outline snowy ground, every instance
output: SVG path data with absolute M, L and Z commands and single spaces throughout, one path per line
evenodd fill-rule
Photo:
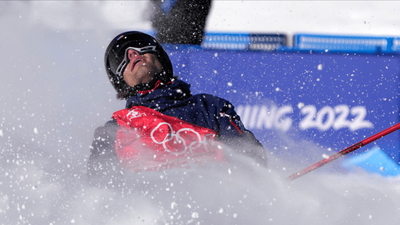
M 400 181 L 398 177 L 386 178 L 360 172 L 349 175 L 314 173 L 290 183 L 283 179 L 294 171 L 283 170 L 287 163 L 271 159 L 271 170 L 256 168 L 250 173 L 240 168 L 249 166 L 251 162 L 243 162 L 237 165 L 184 171 L 174 171 L 136 175 L 128 178 L 126 182 L 115 188 L 106 190 L 87 186 L 85 177 L 86 163 L 94 129 L 109 119 L 111 113 L 123 107 L 124 103 L 116 100 L 114 91 L 106 78 L 103 68 L 104 49 L 115 34 L 121 31 L 135 29 L 146 30 L 151 29 L 146 13 L 147 1 L 118 2 L 114 1 L 64 1 L 60 2 L 40 1 L 0 1 L 0 25 L 1 29 L 0 54 L 1 63 L 0 118 L 0 223 L 5 224 L 398 224 L 400 220 Z M 400 8 L 399 2 L 316 2 L 225 1 L 214 1 L 207 28 L 211 31 L 254 32 L 279 32 L 289 34 L 299 32 L 400 36 L 400 19 L 397 15 Z

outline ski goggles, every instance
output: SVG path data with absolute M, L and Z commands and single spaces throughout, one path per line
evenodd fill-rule
M 145 46 L 147 47 L 137 48 L 133 47 L 129 47 L 125 50 L 124 57 L 123 61 L 120 63 L 116 70 L 116 74 L 120 75 L 120 76 L 122 75 L 122 71 L 124 70 L 126 66 L 129 62 L 128 54 L 128 50 L 132 50 L 136 51 L 139 55 L 142 55 L 146 53 L 156 53 L 156 46 Z

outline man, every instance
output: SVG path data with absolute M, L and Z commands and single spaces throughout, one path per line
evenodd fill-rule
M 114 113 L 111 120 L 103 126 L 96 129 L 88 163 L 88 173 L 90 178 L 109 176 L 118 176 L 125 171 L 159 171 L 171 168 L 190 167 L 210 163 L 229 163 L 230 154 L 229 150 L 233 147 L 239 153 L 254 158 L 256 163 L 263 166 L 267 165 L 266 152 L 251 132 L 245 129 L 233 107 L 228 101 L 211 95 L 205 94 L 192 95 L 190 91 L 190 85 L 174 77 L 172 64 L 167 54 L 157 40 L 146 34 L 135 31 L 122 33 L 113 39 L 106 50 L 105 57 L 106 71 L 111 82 L 117 92 L 117 98 L 127 100 L 126 108 Z

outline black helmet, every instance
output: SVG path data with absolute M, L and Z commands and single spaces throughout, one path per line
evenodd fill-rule
M 123 92 L 131 88 L 131 87 L 126 84 L 123 78 L 123 72 L 129 62 L 128 58 L 126 56 L 127 48 L 133 48 L 139 52 L 144 53 L 151 52 L 155 53 L 163 68 L 163 72 L 159 75 L 158 79 L 163 82 L 167 82 L 173 79 L 173 68 L 170 60 L 168 55 L 160 44 L 156 39 L 151 36 L 141 32 L 135 31 L 130 31 L 119 34 L 115 37 L 110 43 L 106 50 L 105 55 L 105 65 L 107 74 L 111 83 L 114 87 L 118 93 Z

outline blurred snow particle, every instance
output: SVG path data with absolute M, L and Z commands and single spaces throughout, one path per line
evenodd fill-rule
M 233 217 L 236 218 L 237 216 L 236 212 L 235 214 L 234 212 Z
M 3 137 L 4 133 L 3 134 L 3 130 L 0 130 L 0 136 Z
M 34 131 L 35 132 L 33 133 L 38 134 L 38 130 L 35 126 Z
M 233 86 L 233 83 L 232 82 L 228 82 L 227 85 L 229 86 Z
M 330 156 L 326 154 L 322 154 L 322 157 L 326 159 L 330 158 L 328 157 Z
M 322 70 L 323 69 L 323 65 L 321 64 L 320 63 L 317 67 L 318 70 Z
M 278 91 L 276 92 L 280 91 L 280 89 L 278 86 L 276 89 L 275 87 L 275 91 Z
M 197 212 L 193 212 L 192 214 L 192 218 L 199 218 L 199 214 Z
M 306 105 L 302 102 L 299 102 L 297 105 L 298 108 L 300 109 L 304 107 Z
M 220 210 L 218 212 L 222 214 L 224 211 L 221 207 Z

